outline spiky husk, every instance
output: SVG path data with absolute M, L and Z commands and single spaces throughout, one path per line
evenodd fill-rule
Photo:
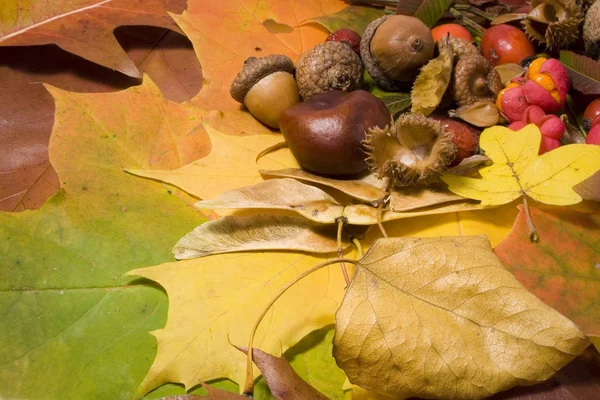
M 399 117 L 395 124 L 382 129 L 375 127 L 368 130 L 364 144 L 367 151 L 367 162 L 371 171 L 380 178 L 389 178 L 394 186 L 402 187 L 419 183 L 427 183 L 434 177 L 444 171 L 454 158 L 456 153 L 456 148 L 453 143 L 451 134 L 445 131 L 441 123 L 420 114 L 404 114 Z
M 523 21 L 524 31 L 531 38 L 545 44 L 548 49 L 556 49 L 563 48 L 578 40 L 579 36 L 579 26 L 583 20 L 581 6 L 576 1 L 570 0 L 533 0 L 532 5 L 533 9 Z M 552 8 L 554 12 L 546 13 L 539 11 L 545 8 Z M 554 15 L 553 19 L 546 18 L 549 15 Z
M 583 26 L 583 37 L 585 44 L 586 52 L 588 56 L 596 58 L 600 52 L 600 1 L 595 1 L 586 12 L 585 20 Z

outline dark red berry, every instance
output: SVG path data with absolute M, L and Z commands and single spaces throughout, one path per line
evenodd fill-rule
M 345 29 L 340 29 L 330 34 L 326 39 L 326 41 L 335 41 L 344 43 L 348 45 L 360 56 L 360 46 L 361 36 L 354 31 L 350 29 L 344 28 Z

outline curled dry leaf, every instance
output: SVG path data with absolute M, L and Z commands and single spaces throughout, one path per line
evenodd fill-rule
M 468 105 L 462 106 L 455 110 L 450 110 L 448 113 L 450 117 L 460 119 L 473 125 L 479 127 L 489 127 L 498 124 L 500 120 L 500 113 L 496 105 L 490 102 L 476 102 Z
M 476 154 L 472 156 L 462 160 L 460 164 L 447 170 L 447 173 L 455 175 L 463 176 L 467 176 L 476 171 L 481 167 L 487 165 L 491 165 L 492 162 L 489 157 L 484 155 Z
M 521 205 L 520 212 L 510 233 L 494 250 L 501 261 L 521 282 L 526 287 L 543 301 L 574 321 L 584 333 L 590 337 L 596 346 L 600 346 L 600 214 L 581 213 L 570 210 L 551 210 L 545 211 L 530 207 L 529 211 L 536 222 L 537 229 L 545 233 L 538 243 L 531 243 L 524 210 Z
M 403 189 L 393 189 L 390 194 L 390 209 L 397 212 L 415 210 L 421 208 L 459 201 L 465 201 L 466 199 L 451 192 L 444 188 L 430 186 L 428 187 L 410 187 Z
M 127 169 L 126 171 L 132 174 L 165 182 L 177 186 L 191 194 L 200 198 L 214 197 L 228 190 L 252 184 L 261 180 L 258 168 L 265 168 L 297 167 L 297 163 L 290 152 L 273 153 L 266 155 L 256 162 L 256 156 L 260 151 L 281 141 L 281 137 L 277 135 L 253 135 L 239 136 L 227 135 L 211 127 L 206 123 L 202 124 L 210 139 L 212 147 L 210 154 L 206 157 L 174 170 L 165 170 L 157 169 L 153 170 Z
M 531 123 L 516 133 L 505 127 L 496 126 L 485 130 L 480 137 L 480 146 L 494 163 L 479 170 L 483 179 L 477 179 L 446 174 L 440 177 L 446 183 L 451 191 L 461 196 L 481 200 L 483 205 L 498 205 L 510 202 L 522 196 L 528 196 L 539 202 L 556 205 L 567 205 L 579 203 L 582 199 L 571 187 L 584 180 L 600 169 L 600 146 L 577 144 L 565 145 L 538 157 L 538 152 L 541 140 L 541 133 L 537 126 Z
M 586 200 L 591 200 L 600 201 L 600 171 L 597 172 L 589 178 L 578 184 L 574 186 L 574 190 Z
M 507 86 L 512 79 L 523 76 L 527 69 L 520 65 L 515 63 L 508 63 L 504 64 L 501 64 L 494 67 L 494 68 L 500 77 L 503 86 Z
M 277 400 L 327 400 L 328 398 L 302 379 L 294 370 L 288 361 L 283 357 L 277 357 L 255 348 L 253 350 L 253 360 L 261 372 L 273 396 Z M 247 349 L 242 349 L 242 351 L 247 354 Z
M 295 250 L 316 253 L 333 253 L 338 251 L 335 226 L 316 223 L 301 217 L 287 216 L 279 216 L 259 213 L 251 216 L 229 216 L 205 223 L 199 226 L 179 240 L 173 249 L 173 253 L 177 259 L 190 259 L 215 254 L 246 251 L 269 250 Z M 345 243 L 344 248 L 349 244 Z
M 254 185 L 233 190 L 225 193 L 213 200 L 198 201 L 195 205 L 200 208 L 214 209 L 218 208 L 233 209 L 257 209 L 286 210 L 295 212 L 315 222 L 332 224 L 342 213 L 344 207 L 328 194 L 322 190 L 289 178 L 268 180 Z
M 527 385 L 546 380 L 585 349 L 590 343 L 571 321 L 543 303 L 519 283 L 494 255 L 487 239 L 482 236 L 461 237 L 381 239 L 375 242 L 366 255 L 358 262 L 355 276 L 336 315 L 336 334 L 334 340 L 334 356 L 351 381 L 365 388 L 396 397 L 455 398 L 482 398 L 517 385 Z
M 262 175 L 267 177 L 292 178 L 303 181 L 320 184 L 337 190 L 359 200 L 367 202 L 373 202 L 381 199 L 386 196 L 385 188 L 387 187 L 387 179 L 379 179 L 371 173 L 359 180 L 341 180 L 325 177 L 310 173 L 301 169 L 290 168 L 279 170 L 258 170 Z
M 415 81 L 411 94 L 412 107 L 410 112 L 419 113 L 428 116 L 434 111 L 441 102 L 450 82 L 453 68 L 453 54 L 448 43 L 447 38 L 443 38 L 438 41 L 439 56 L 429 61 L 421 70 Z

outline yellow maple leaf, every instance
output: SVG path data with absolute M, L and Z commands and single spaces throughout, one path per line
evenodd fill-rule
M 541 140 L 541 133 L 537 126 L 531 124 L 516 132 L 502 126 L 496 126 L 486 129 L 480 136 L 480 146 L 494 163 L 479 170 L 482 180 L 445 174 L 441 178 L 448 186 L 451 191 L 461 196 L 481 200 L 482 205 L 498 205 L 508 203 L 522 196 L 526 196 L 543 203 L 557 205 L 569 205 L 578 203 L 583 199 L 571 188 L 600 169 L 600 146 L 577 144 L 567 145 L 538 156 L 538 151 Z
M 263 150 L 284 140 L 280 135 L 249 135 L 243 136 L 227 135 L 210 127 L 205 121 L 203 125 L 211 141 L 212 148 L 210 154 L 206 157 L 174 170 L 126 170 L 133 174 L 162 181 L 176 186 L 199 198 L 212 198 L 228 190 L 251 185 L 262 180 L 259 169 L 273 169 L 299 166 L 288 149 L 266 155 L 257 162 L 255 157 Z
M 129 275 L 138 275 L 155 281 L 165 288 L 169 297 L 169 312 L 166 327 L 151 333 L 157 337 L 158 349 L 156 358 L 139 390 L 140 395 L 166 382 L 181 382 L 188 388 L 211 379 L 226 377 L 240 383 L 244 382 L 246 362 L 245 356 L 232 345 L 246 346 L 253 326 L 265 306 L 281 288 L 305 271 L 325 260 L 323 257 L 289 252 L 277 252 L 259 253 L 246 253 L 217 255 L 196 259 L 169 263 L 131 271 Z M 262 350 L 278 356 L 310 332 L 331 323 L 344 295 L 345 281 L 338 265 L 333 265 L 311 274 L 291 287 L 270 310 L 259 327 L 254 344 Z

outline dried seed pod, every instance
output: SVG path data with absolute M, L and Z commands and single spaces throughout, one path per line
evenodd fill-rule
M 448 115 L 453 118 L 457 118 L 478 127 L 489 127 L 498 124 L 500 121 L 500 114 L 496 104 L 489 102 L 476 102 L 459 108 L 458 109 L 449 111 Z
M 331 90 L 338 90 L 349 92 L 359 87 L 362 83 L 364 68 L 359 56 L 353 51 L 351 47 L 343 43 L 334 41 L 329 41 L 318 45 L 311 50 L 301 56 L 297 64 L 296 79 L 300 93 L 303 99 L 307 99 L 314 95 L 324 93 Z
M 401 187 L 418 183 L 426 183 L 432 178 L 445 170 L 455 157 L 456 149 L 452 141 L 452 135 L 444 129 L 441 123 L 420 114 L 402 114 L 394 125 L 381 129 L 377 127 L 369 129 L 364 143 L 367 150 L 367 162 L 371 171 L 380 178 L 389 178 L 395 186 Z
M 537 40 L 541 43 L 545 43 L 548 48 L 563 48 L 579 39 L 579 26 L 582 20 L 582 12 L 580 4 L 575 0 L 532 0 L 531 5 L 532 8 L 523 21 L 524 29 L 527 34 Z
M 452 81 L 452 91 L 454 99 L 460 106 L 467 105 L 475 102 L 482 101 L 494 102 L 498 94 L 503 88 L 501 80 L 499 75 L 489 62 L 481 55 L 474 56 L 468 55 L 460 58 L 456 65 Z

